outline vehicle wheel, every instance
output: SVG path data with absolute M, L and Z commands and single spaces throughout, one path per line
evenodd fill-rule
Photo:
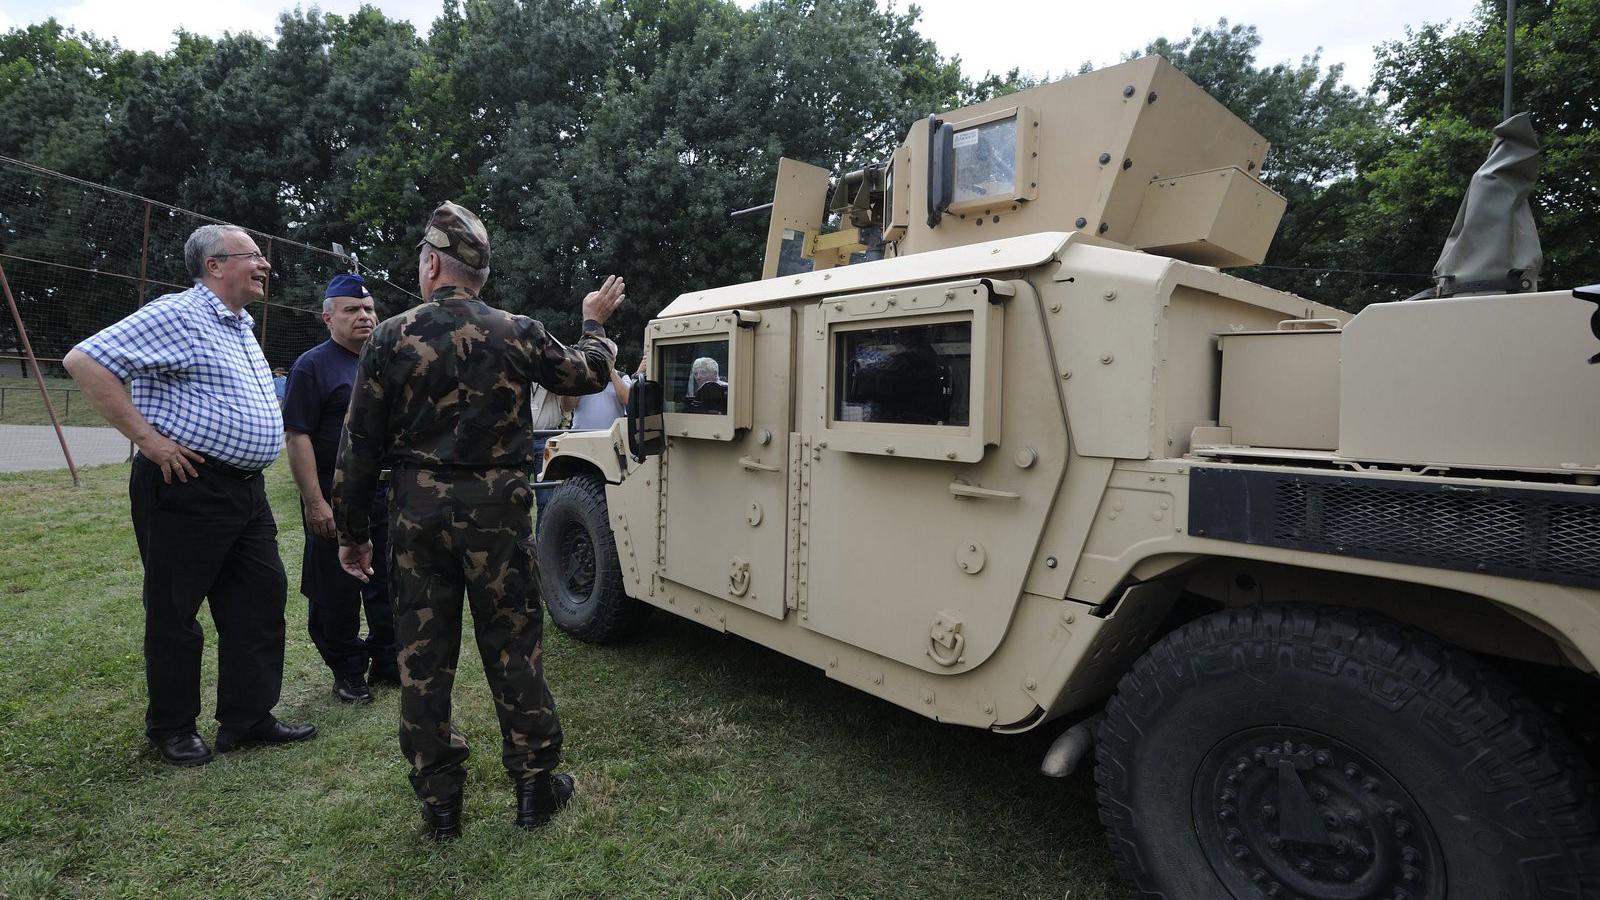
M 1542 711 L 1486 666 L 1418 631 L 1370 613 L 1328 607 L 1266 606 L 1218 612 L 1189 623 L 1162 639 L 1124 676 L 1099 728 L 1096 777 L 1099 808 L 1115 863 L 1137 896 L 1365 900 L 1467 898 L 1590 898 L 1600 896 L 1600 801 L 1592 772 Z
M 615 540 L 609 522 L 603 481 L 591 475 L 570 476 L 557 488 L 545 508 L 536 543 L 541 591 L 552 620 L 561 630 L 581 640 L 601 644 L 619 640 L 638 630 L 648 616 L 649 606 L 625 595 Z

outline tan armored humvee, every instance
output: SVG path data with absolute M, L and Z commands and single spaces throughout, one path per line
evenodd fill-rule
M 646 330 L 648 376 L 614 429 L 551 439 L 544 477 L 562 480 L 539 528 L 543 591 L 556 625 L 587 641 L 618 639 L 655 607 L 810 662 L 834 678 L 942 722 L 1007 732 L 1071 724 L 1043 763 L 1048 774 L 1066 774 L 1095 746 L 1101 813 L 1118 866 L 1140 897 L 1571 898 L 1600 896 L 1596 780 L 1561 729 L 1499 670 L 1567 675 L 1592 718 L 1600 628 L 1600 367 L 1591 367 L 1590 305 L 1566 291 L 1463 296 L 1370 306 L 1355 316 L 1219 272 L 1263 260 L 1285 202 L 1257 179 L 1266 142 L 1161 58 L 1151 57 L 942 114 L 914 126 L 886 166 L 848 174 L 831 191 L 837 230 L 827 231 L 828 171 L 785 160 L 779 170 L 764 280 L 678 296 Z

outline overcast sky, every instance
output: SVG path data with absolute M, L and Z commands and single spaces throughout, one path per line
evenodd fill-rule
M 923 0 L 922 33 L 933 40 L 946 56 L 960 55 L 965 73 L 973 77 L 1017 67 L 1036 76 L 1069 74 L 1085 61 L 1106 65 L 1157 37 L 1182 38 L 1196 25 L 1210 25 L 1220 17 L 1257 26 L 1263 39 L 1258 64 L 1297 60 L 1321 48 L 1324 63 L 1344 63 L 1347 83 L 1364 88 L 1370 79 L 1373 46 L 1381 42 L 1403 39 L 1407 25 L 1468 19 L 1475 0 L 1204 0 Z M 162 51 L 173 46 L 172 32 L 179 27 L 210 35 L 244 30 L 271 37 L 278 13 L 291 5 L 283 0 L 145 0 L 0 0 L 0 30 L 55 17 L 65 24 L 117 40 L 125 48 Z M 376 0 L 375 4 L 391 17 L 411 19 L 424 35 L 441 7 L 441 0 Z M 359 0 L 325 0 L 317 5 L 325 11 L 347 14 L 360 6 Z

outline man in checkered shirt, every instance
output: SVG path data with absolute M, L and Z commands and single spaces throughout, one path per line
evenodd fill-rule
M 261 473 L 279 454 L 284 430 L 270 370 L 252 332 L 254 323 L 244 306 L 264 298 L 269 265 L 248 233 L 232 225 L 205 225 L 187 239 L 183 255 L 195 287 L 156 300 L 75 346 L 63 362 L 95 409 L 139 448 L 130 475 L 131 516 L 144 570 L 145 654 L 148 695 L 146 734 L 165 762 L 186 767 L 210 762 L 212 751 L 196 731 L 204 635 L 196 617 L 202 600 L 208 600 L 218 642 L 217 751 L 225 752 L 247 744 L 304 741 L 316 735 L 315 726 L 282 724 L 270 712 L 279 700 L 284 659 L 286 579 Z M 122 385 L 132 379 L 131 401 Z

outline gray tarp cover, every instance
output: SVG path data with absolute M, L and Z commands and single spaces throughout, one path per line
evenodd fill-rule
M 1543 261 L 1542 250 L 1528 201 L 1539 171 L 1539 143 L 1527 113 L 1519 113 L 1494 128 L 1495 141 L 1484 164 L 1475 173 L 1433 273 L 1444 293 L 1499 292 L 1504 288 L 1466 287 L 1470 281 L 1504 284 L 1510 272 L 1521 270 L 1530 290 L 1536 289 L 1537 279 Z M 1448 279 L 1461 288 L 1452 292 Z

